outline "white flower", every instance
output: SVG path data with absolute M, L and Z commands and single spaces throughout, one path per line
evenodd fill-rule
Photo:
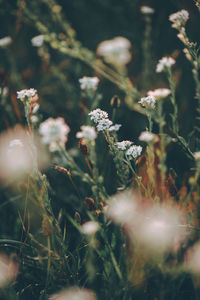
M 69 126 L 67 125 L 62 117 L 59 117 L 55 119 L 49 118 L 40 124 L 39 131 L 42 136 L 42 140 L 44 144 L 49 144 L 49 148 L 51 152 L 58 150 L 59 150 L 59 148 L 58 143 L 63 149 L 68 138 L 68 134 L 70 130 Z
M 155 138 L 155 134 L 151 133 L 147 131 L 143 131 L 143 133 L 142 131 L 138 139 L 141 141 L 149 143 L 147 142 L 149 142 L 153 141 Z
M 164 98 L 168 97 L 171 93 L 170 89 L 164 88 L 159 88 L 157 89 L 148 91 L 147 94 L 148 96 L 152 96 L 156 98 L 156 100 L 163 98 Z
M 99 229 L 99 224 L 97 222 L 93 221 L 89 221 L 85 223 L 80 227 L 82 228 L 82 232 L 87 235 L 94 235 Z
M 162 57 L 164 58 L 160 59 L 158 63 L 156 68 L 156 72 L 159 73 L 165 71 L 166 68 L 171 68 L 171 66 L 175 64 L 175 60 L 171 57 Z
M 44 35 L 40 35 L 33 37 L 31 40 L 31 42 L 33 46 L 38 47 L 42 46 L 42 45 L 44 41 Z
M 100 119 L 97 125 L 97 129 L 98 131 L 102 131 L 111 128 L 109 127 L 113 124 L 111 120 L 107 119 L 102 119 L 101 121 Z
M 139 103 L 143 106 L 147 108 L 155 108 L 156 100 L 154 96 L 149 96 L 141 98 L 141 100 L 137 103 Z
M 129 224 L 131 224 L 135 217 L 136 207 L 137 207 L 135 199 L 131 191 L 125 191 L 117 194 L 111 197 L 111 201 L 110 201 L 108 210 L 106 212 L 107 216 L 112 219 L 115 223 L 124 224 L 124 223 Z
M 138 217 L 132 230 L 135 241 L 136 241 L 145 249 L 149 252 L 156 253 L 163 253 L 169 250 L 174 248 L 175 246 L 180 245 L 180 241 L 185 238 L 185 229 L 181 221 L 180 213 L 175 209 L 163 206 L 156 206 L 144 212 L 141 211 L 141 215 L 138 214 Z
M 140 10 L 142 14 L 153 14 L 155 11 L 153 8 L 146 6 L 141 6 Z
M 84 90 L 91 90 L 89 89 L 95 90 L 97 87 L 99 83 L 99 79 L 96 77 L 88 77 L 84 76 L 83 78 L 79 79 L 81 89 Z
M 126 151 L 126 155 L 128 156 L 132 156 L 135 160 L 138 156 L 140 156 L 142 151 L 142 147 L 140 146 L 133 145 Z
M 177 12 L 172 14 L 169 16 L 169 20 L 173 23 L 172 26 L 172 27 L 177 29 L 179 30 L 183 27 L 184 27 L 186 23 L 189 18 L 189 14 L 188 11 L 187 11 L 183 9 L 183 10 Z
M 96 296 L 95 295 L 91 290 L 79 288 L 77 287 L 71 287 L 71 288 L 64 290 L 51 296 L 50 296 L 49 300 L 96 300 Z
M 76 133 L 76 137 L 79 138 L 84 138 L 90 140 L 92 140 L 96 138 L 97 136 L 97 134 L 94 127 L 90 126 L 83 126 L 85 125 L 81 126 L 81 131 Z
M 0 39 L 0 47 L 5 47 L 13 42 L 12 41 L 12 40 L 10 36 L 6 36 L 6 37 Z
M 118 149 L 123 150 L 127 150 L 127 148 L 129 148 L 133 143 L 133 142 L 126 140 L 121 142 L 116 142 L 115 145 L 116 145 Z
M 116 38 L 109 40 L 104 41 L 99 44 L 97 50 L 97 54 L 103 56 L 107 62 L 112 64 L 115 65 L 124 65 L 131 61 L 131 54 L 129 50 L 131 46 L 131 44 L 129 40 L 123 37 L 116 37 Z
M 193 153 L 195 160 L 200 160 L 200 151 L 198 152 Z
M 122 125 L 120 124 L 116 124 L 112 126 L 108 129 L 111 133 L 111 131 L 118 131 Z
M 20 91 L 17 91 L 17 99 L 22 99 L 22 100 L 26 97 L 33 97 L 37 94 L 37 90 L 33 89 L 35 88 L 31 88 L 29 89 L 24 89 Z
M 91 120 L 92 120 L 96 123 L 98 123 L 100 120 L 108 118 L 108 113 L 98 108 L 94 110 L 87 115 L 89 115 Z

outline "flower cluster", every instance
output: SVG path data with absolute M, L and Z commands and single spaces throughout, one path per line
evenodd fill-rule
M 5 47 L 11 44 L 12 42 L 12 40 L 10 36 L 6 36 L 6 37 L 0 39 L 0 47 Z
M 148 6 L 141 6 L 140 10 L 142 14 L 146 14 L 144 15 L 148 14 L 152 14 L 156 11 L 154 9 Z
M 119 142 L 115 143 L 115 144 L 119 150 L 125 151 L 125 154 L 130 157 L 133 157 L 135 160 L 139 155 L 140 157 L 140 155 L 142 151 L 142 147 L 141 146 L 131 145 L 134 143 L 130 141 L 121 141 L 123 142 Z
M 157 89 L 148 91 L 147 94 L 148 96 L 152 96 L 155 97 L 156 101 L 157 100 L 168 97 L 171 93 L 170 89 L 164 88 L 159 88 Z
M 100 120 L 107 119 L 108 117 L 108 113 L 98 108 L 89 113 L 89 115 L 92 121 L 93 119 L 94 123 L 98 123 Z
M 178 29 L 176 30 L 181 30 L 181 28 L 185 27 L 185 25 L 188 19 L 189 19 L 189 15 L 188 11 L 187 11 L 183 9 L 183 10 L 177 12 L 172 14 L 169 16 L 169 20 L 173 23 L 172 26 L 172 27 Z
M 99 83 L 99 79 L 96 77 L 88 77 L 84 76 L 83 78 L 79 79 L 80 87 L 83 90 L 95 90 L 97 87 Z
M 35 36 L 35 37 L 31 39 L 31 42 L 33 46 L 38 47 L 42 46 L 42 45 L 44 41 L 44 35 L 37 35 L 39 36 Z
M 115 39 L 109 40 L 104 41 L 99 44 L 97 50 L 97 54 L 103 56 L 106 61 L 114 65 L 124 65 L 131 61 L 131 54 L 129 50 L 131 46 L 131 44 L 129 40 L 123 37 L 116 37 Z
M 149 96 L 141 98 L 141 100 L 137 103 L 140 103 L 143 107 L 148 108 L 155 108 L 155 105 L 156 101 L 155 97 L 151 95 L 152 96 Z
M 90 126 L 83 126 L 85 125 L 81 126 L 81 131 L 77 132 L 76 135 L 77 138 L 84 138 L 90 140 L 94 140 L 97 136 L 97 134 L 94 127 Z
M 59 149 L 59 146 L 64 148 L 68 138 L 68 134 L 70 130 L 69 126 L 67 125 L 62 117 L 59 117 L 55 119 L 49 118 L 40 124 L 39 131 L 42 136 L 42 142 L 49 145 L 49 149 L 52 153 L 53 152 Z
M 142 151 L 142 147 L 140 146 L 133 145 L 126 151 L 126 155 L 134 158 L 135 159 L 139 156 L 140 156 Z
M 173 67 L 171 66 L 175 64 L 175 60 L 171 57 L 162 57 L 164 58 L 160 59 L 156 67 L 156 72 L 159 73 L 165 71 L 167 69 Z
M 122 150 L 126 150 L 134 143 L 132 142 L 127 140 L 123 140 L 125 141 L 115 143 L 115 145 L 116 145 L 118 149 Z
M 17 91 L 17 99 L 20 99 L 22 102 L 26 97 L 28 98 L 33 97 L 37 94 L 37 90 L 33 89 L 35 88 L 32 88 L 28 89 L 24 89 L 20 91 Z
M 155 134 L 151 133 L 148 131 L 145 131 L 141 132 L 141 133 L 138 139 L 141 141 L 145 142 L 149 143 L 147 142 L 152 142 L 155 138 Z
M 98 108 L 89 113 L 90 118 L 96 123 L 97 129 L 99 131 L 107 130 L 112 131 L 118 131 L 121 126 L 121 124 L 115 124 L 114 126 L 112 121 L 108 119 L 108 113 Z

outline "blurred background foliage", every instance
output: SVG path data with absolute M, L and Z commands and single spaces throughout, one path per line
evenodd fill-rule
M 53 3 L 47 0 L 0 0 L 0 38 L 10 35 L 13 41 L 11 45 L 6 48 L 0 48 L 0 77 L 1 87 L 8 87 L 9 91 L 5 99 L 1 98 L 0 107 L 0 132 L 10 128 L 20 123 L 25 124 L 23 107 L 16 98 L 16 91 L 26 88 L 34 88 L 38 90 L 41 116 L 42 120 L 51 117 L 63 116 L 71 129 L 66 149 L 78 149 L 78 143 L 75 134 L 86 121 L 86 115 L 91 105 L 81 92 L 78 80 L 84 76 L 98 76 L 100 80 L 99 91 L 103 96 L 99 107 L 111 113 L 110 99 L 117 94 L 121 100 L 121 105 L 117 112 L 116 121 L 123 125 L 119 134 L 119 140 L 136 140 L 138 136 L 147 126 L 147 121 L 145 116 L 127 106 L 125 99 L 125 93 L 117 86 L 99 74 L 84 61 L 58 51 L 45 42 L 41 48 L 32 47 L 31 38 L 40 34 L 40 20 L 48 29 L 50 33 L 63 34 L 63 20 L 73 28 L 77 40 L 86 48 L 95 53 L 97 46 L 101 41 L 113 38 L 117 36 L 123 36 L 130 40 L 132 45 L 132 60 L 128 65 L 128 75 L 133 85 L 143 95 L 150 89 L 167 87 L 167 81 L 164 75 L 155 73 L 156 64 L 161 57 L 169 55 L 177 59 L 174 69 L 174 77 L 177 86 L 176 91 L 179 113 L 180 134 L 187 138 L 194 126 L 195 120 L 195 89 L 190 66 L 182 51 L 183 46 L 176 36 L 177 32 L 172 28 L 168 18 L 170 14 L 181 9 L 187 9 L 191 17 L 185 27 L 191 40 L 199 42 L 199 13 L 193 1 L 183 0 L 153 1 L 129 0 L 59 0 L 54 12 L 49 10 L 47 3 Z M 19 183 L 18 192 L 9 186 L 1 185 L 0 200 L 0 234 L 2 238 L 12 238 L 17 240 L 21 239 L 21 226 L 17 210 L 21 209 L 20 204 L 21 199 L 17 193 L 25 190 Z M 51 186 L 52 205 L 57 216 L 61 208 L 68 211 L 73 215 L 75 211 L 82 212 L 83 205 L 78 198 L 70 181 L 50 167 L 48 171 L 48 176 Z M 141 5 L 147 5 L 154 8 L 155 12 L 152 16 L 150 66 L 147 83 L 143 79 L 143 47 L 145 23 L 144 17 L 140 12 Z M 106 152 L 99 142 L 99 166 L 105 176 L 105 183 L 110 195 L 116 191 L 116 180 L 113 170 L 112 161 L 105 165 Z M 172 164 L 178 160 L 181 173 L 185 170 L 183 164 L 186 163 L 175 150 L 170 157 Z M 77 178 L 76 183 L 83 197 L 91 196 L 91 191 Z M 36 275 L 30 273 L 30 278 L 26 278 L 23 284 L 19 283 L 18 289 L 22 289 L 30 283 Z M 70 234 L 71 248 L 75 247 L 76 241 L 72 230 Z M 79 155 L 78 159 L 80 165 L 87 170 L 82 158 Z M 58 22 L 56 9 L 60 11 L 63 19 Z M 165 108 L 166 112 L 171 109 L 166 102 Z M 150 287 L 156 290 L 157 285 Z M 155 123 L 153 131 L 157 131 Z

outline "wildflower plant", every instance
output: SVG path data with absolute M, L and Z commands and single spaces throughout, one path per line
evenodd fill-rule
M 0 127 L 4 133 L 0 133 L 0 194 L 2 198 L 0 208 L 3 213 L 0 222 L 2 226 L 0 242 L 0 298 L 7 300 L 21 299 L 88 299 L 178 299 L 183 296 L 184 286 L 189 287 L 192 299 L 195 292 L 198 296 L 200 267 L 199 261 L 200 189 L 200 155 L 198 118 L 199 110 L 199 49 L 197 43 L 191 42 L 185 31 L 190 14 L 184 9 L 169 16 L 168 24 L 178 31 L 178 38 L 183 44 L 183 52 L 192 67 L 198 105 L 194 108 L 197 118 L 193 129 L 192 119 L 187 114 L 186 98 L 180 87 L 184 88 L 181 75 L 183 69 L 179 64 L 180 51 L 171 52 L 172 56 L 163 56 L 153 69 L 153 64 L 167 49 L 158 49 L 158 54 L 154 53 L 153 41 L 157 33 L 156 22 L 160 11 L 147 6 L 138 7 L 135 1 L 119 4 L 121 8 L 129 7 L 135 18 L 135 26 L 128 26 L 132 30 L 120 37 L 126 26 L 118 33 L 109 31 L 96 34 L 93 44 L 87 41 L 87 35 L 83 35 L 84 42 L 79 41 L 83 28 L 77 36 L 73 26 L 73 13 L 69 23 L 65 15 L 67 8 L 76 7 L 71 2 L 59 3 L 55 0 L 19 1 L 13 11 L 16 16 L 16 32 L 20 37 L 22 25 L 26 25 L 29 36 L 25 44 L 31 52 L 22 63 L 18 58 L 18 50 L 14 33 L 0 40 L 0 51 L 4 58 L 0 70 L 0 115 L 3 121 Z M 37 57 L 35 65 L 27 65 L 28 57 Z M 140 17 L 144 34 L 136 32 Z M 111 5 L 107 3 L 96 2 L 105 9 Z M 120 12 L 117 2 L 112 11 Z M 178 106 L 179 93 L 184 97 Z M 142 70 L 136 60 L 141 57 Z M 164 73 L 168 81 L 167 88 L 164 77 L 159 73 Z M 33 84 L 34 88 L 20 89 Z M 189 134 L 184 125 L 192 128 Z M 186 118 L 181 121 L 183 110 Z M 189 96 L 193 94 L 187 86 Z M 190 137 L 195 136 L 195 144 Z M 178 71 L 173 73 L 173 67 Z M 43 155 L 46 160 L 43 165 Z

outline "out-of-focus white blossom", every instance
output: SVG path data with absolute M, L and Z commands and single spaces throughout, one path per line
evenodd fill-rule
M 147 94 L 148 96 L 152 96 L 155 97 L 156 101 L 157 100 L 168 97 L 171 93 L 170 89 L 164 88 L 159 88 L 157 89 L 148 91 Z
M 80 87 L 83 90 L 94 90 L 96 89 L 98 85 L 100 80 L 96 77 L 88 77 L 84 76 L 83 78 L 79 79 Z
M 6 285 L 10 283 L 10 282 L 16 278 L 18 271 L 18 265 L 13 261 L 7 257 L 1 254 L 0 257 L 0 288 L 1 288 Z
M 33 167 L 32 156 L 28 137 L 25 132 L 21 131 L 16 131 L 10 130 L 1 134 L 0 137 L 0 179 L 5 180 L 10 178 L 14 178 L 22 176 L 28 172 L 31 172 Z
M 99 224 L 97 222 L 93 221 L 89 221 L 85 223 L 81 226 L 81 228 L 83 233 L 87 235 L 94 235 L 99 229 Z
M 147 142 L 152 142 L 155 138 L 156 135 L 152 133 L 151 133 L 148 131 L 145 131 L 141 132 L 141 133 L 138 139 L 141 141 L 145 142 L 149 143 Z
M 19 99 L 23 101 L 25 97 L 33 97 L 37 94 L 37 90 L 33 88 L 29 88 L 31 89 L 24 89 L 20 91 L 17 91 L 17 99 Z
M 111 131 L 118 131 L 122 125 L 120 124 L 116 124 L 112 126 L 108 129 L 111 133 Z
M 6 36 L 6 37 L 0 39 L 0 47 L 5 47 L 11 44 L 12 42 L 12 40 L 10 36 Z
M 136 202 L 135 197 L 131 191 L 125 191 L 117 194 L 111 197 L 111 201 L 109 203 L 108 208 L 106 212 L 106 215 L 116 223 L 123 224 L 128 224 L 128 225 L 132 224 L 133 220 L 135 219 L 135 215 L 137 206 Z
M 142 147 L 140 146 L 133 145 L 126 151 L 126 155 L 129 156 L 133 157 L 135 159 L 139 156 L 140 156 L 142 151 Z
M 91 120 L 92 120 L 96 123 L 97 123 L 101 120 L 109 118 L 108 117 L 108 113 L 98 108 L 92 111 L 87 115 L 89 115 Z
M 85 289 L 81 289 L 77 287 L 71 287 L 71 288 L 64 290 L 51 296 L 50 296 L 49 300 L 96 300 L 96 296 L 95 295 L 91 290 Z
M 131 44 L 129 40 L 123 37 L 116 37 L 116 38 L 109 40 L 104 41 L 99 44 L 97 50 L 97 54 L 104 57 L 104 58 L 107 62 L 112 64 L 115 65 L 124 65 L 130 62 L 131 58 L 131 55 L 130 50 Z
M 79 138 L 84 138 L 90 140 L 94 140 L 97 136 L 97 134 L 94 127 L 90 126 L 86 126 L 85 125 L 81 126 L 81 131 L 76 133 L 76 137 Z
M 162 253 L 166 251 L 171 250 L 177 246 L 185 237 L 185 228 L 181 222 L 181 215 L 177 210 L 163 206 L 156 206 L 144 212 L 142 210 L 140 216 L 138 213 L 138 217 L 136 222 L 132 229 L 133 235 L 133 239 L 139 243 L 143 247 L 148 251 L 154 253 Z
M 148 6 L 141 6 L 140 10 L 142 14 L 152 14 L 156 11 L 154 9 Z
M 180 30 L 183 26 L 184 27 L 186 23 L 189 18 L 189 14 L 188 11 L 187 11 L 183 9 L 183 10 L 177 12 L 172 14 L 169 16 L 169 20 L 173 23 L 172 26 L 172 27 L 178 29 L 176 30 Z
M 49 118 L 40 124 L 39 131 L 42 136 L 42 142 L 49 145 L 49 150 L 52 152 L 58 150 L 59 150 L 59 146 L 63 147 L 64 149 L 66 143 L 68 139 L 68 134 L 70 130 L 69 126 L 67 125 L 62 117 L 59 117 L 55 119 Z
M 156 67 L 156 72 L 159 73 L 165 71 L 165 69 L 170 68 L 175 64 L 175 60 L 171 57 L 164 57 L 160 59 Z
M 141 98 L 141 100 L 137 103 L 140 103 L 143 107 L 148 108 L 155 108 L 156 100 L 154 96 L 149 96 Z
M 44 35 L 40 35 L 33 37 L 31 40 L 31 42 L 33 46 L 38 47 L 42 46 L 42 45 L 44 41 Z
M 102 131 L 111 128 L 109 127 L 113 124 L 111 120 L 107 119 L 102 119 L 101 121 L 100 119 L 97 125 L 97 129 L 98 131 Z
M 200 151 L 193 153 L 195 160 L 200 160 Z

